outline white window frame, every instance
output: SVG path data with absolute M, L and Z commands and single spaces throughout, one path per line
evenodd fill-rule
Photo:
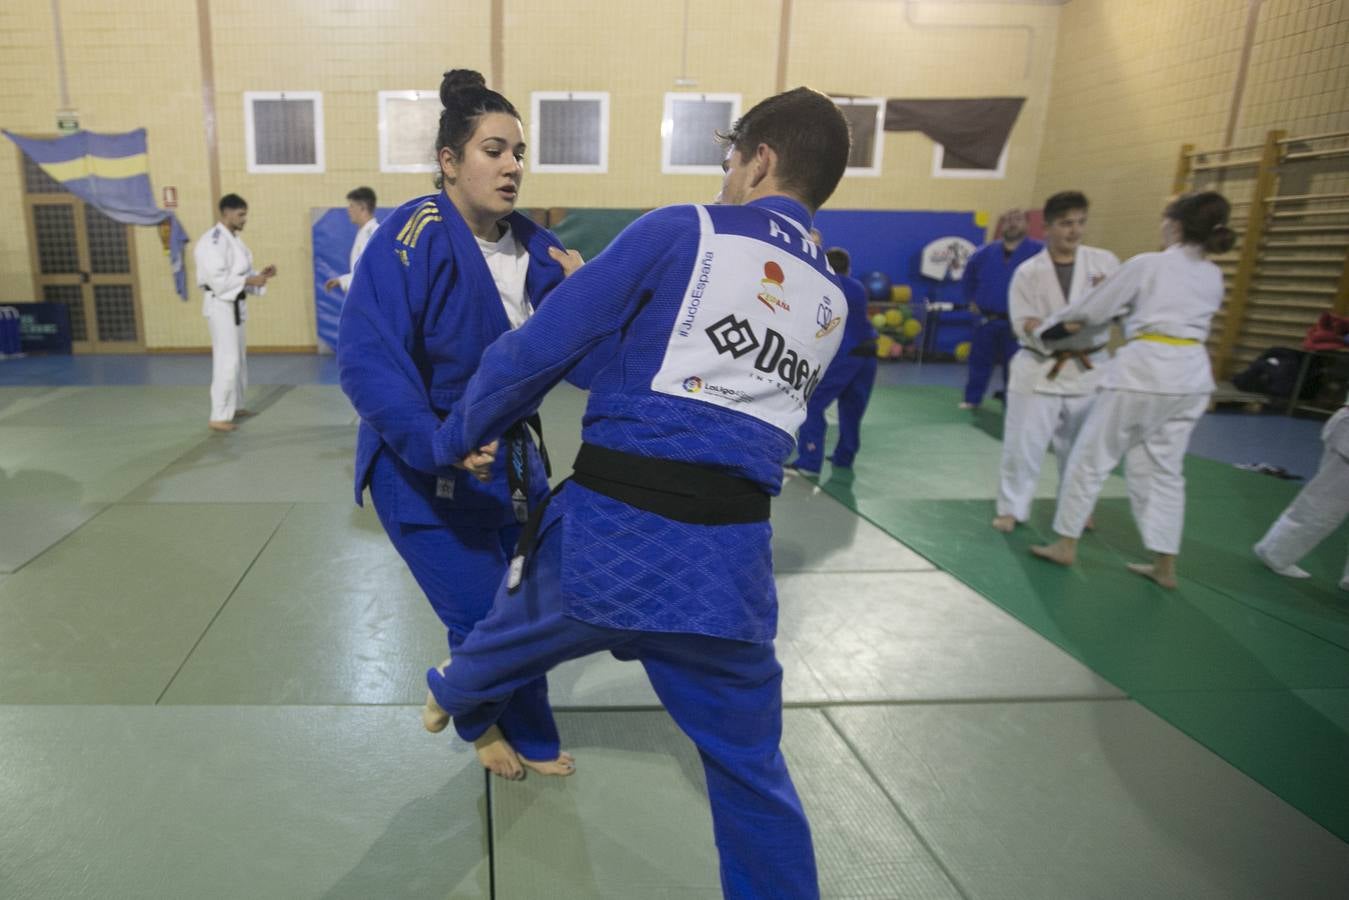
M 387 115 L 387 105 L 389 100 L 405 100 L 418 101 L 433 99 L 439 104 L 439 92 L 434 90 L 404 90 L 400 91 L 378 91 L 378 115 L 380 171 L 394 173 L 434 173 L 439 171 L 438 163 L 434 157 L 435 149 L 434 144 L 428 148 L 427 162 L 414 164 L 394 164 L 389 161 L 389 142 L 390 136 Z
M 695 100 L 699 102 L 731 102 L 732 108 L 729 126 L 734 124 L 741 116 L 742 95 L 738 93 L 667 92 L 664 96 L 664 103 L 661 127 L 662 146 L 661 169 L 663 174 L 723 175 L 722 165 L 675 165 L 670 162 L 672 149 L 673 133 L 673 107 L 676 102 Z
M 945 148 L 942 144 L 934 143 L 934 148 L 932 168 L 932 178 L 953 178 L 1000 179 L 1005 177 L 1006 164 L 1010 142 L 1010 137 L 1000 152 L 996 169 L 947 169 L 943 167 Z
M 540 91 L 531 93 L 531 115 L 529 151 L 527 155 L 530 161 L 530 172 L 576 174 L 603 174 L 608 172 L 610 125 L 610 93 L 603 91 Z M 547 100 L 598 100 L 600 104 L 600 152 L 598 164 L 560 164 L 540 162 L 538 155 L 541 149 L 540 130 L 540 103 Z
M 884 129 L 886 98 L 880 97 L 831 97 L 834 103 L 839 106 L 876 105 L 876 119 L 872 153 L 872 166 L 850 166 L 845 169 L 845 176 L 878 177 L 882 174 L 882 158 L 884 142 Z
M 324 122 L 322 93 L 317 91 L 246 91 L 243 95 L 245 122 L 246 156 L 246 171 L 250 173 L 279 174 L 325 173 Z M 254 100 L 311 100 L 314 104 L 314 130 L 315 162 L 311 164 L 259 164 L 256 160 L 255 128 L 253 106 Z

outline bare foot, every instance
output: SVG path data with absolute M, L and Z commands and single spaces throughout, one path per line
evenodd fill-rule
M 1154 564 L 1136 563 L 1127 564 L 1128 570 L 1147 578 L 1167 589 L 1175 589 L 1179 584 L 1174 574 L 1158 571 L 1158 567 Z
M 1068 544 L 1065 539 L 1061 539 L 1050 545 L 1035 545 L 1030 547 L 1031 554 L 1066 567 L 1075 564 L 1075 544 Z
M 230 432 L 236 430 L 237 427 L 231 421 L 215 420 L 209 420 L 208 426 L 211 430 L 221 432 Z
M 424 726 L 428 732 L 438 733 L 444 730 L 449 724 L 450 716 L 438 703 L 432 693 L 428 690 L 427 698 L 421 714 Z M 448 659 L 435 668 L 443 675 L 446 668 L 451 661 Z
M 1085 530 L 1090 531 L 1095 531 L 1096 525 L 1093 514 L 1093 516 L 1089 516 L 1085 524 Z
M 575 770 L 574 758 L 568 753 L 563 750 L 555 760 L 547 761 L 536 761 L 520 756 L 519 760 L 521 764 L 530 770 L 540 775 L 564 777 L 574 774 Z
M 237 409 L 234 415 L 234 419 L 238 419 L 250 417 L 256 414 L 247 409 Z
M 505 779 L 514 781 L 523 780 L 525 773 L 520 758 L 504 737 L 498 726 L 493 725 L 473 743 L 479 760 L 483 766 L 494 774 Z
M 992 521 L 992 527 L 996 530 L 1003 533 L 1010 533 L 1015 529 L 1016 523 L 1015 517 L 1010 515 L 998 515 Z

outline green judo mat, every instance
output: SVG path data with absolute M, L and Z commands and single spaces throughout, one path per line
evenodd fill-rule
M 974 589 L 1344 840 L 1349 840 L 1349 593 L 1337 589 L 1349 536 L 1344 527 L 1301 563 L 1314 577 L 1301 582 L 1269 573 L 1249 550 L 1297 492 L 1299 485 L 1192 456 L 1186 459 L 1187 509 L 1177 591 L 1167 591 L 1124 569 L 1126 562 L 1146 560 L 1119 478 L 1113 477 L 1096 509 L 1096 530 L 1083 536 L 1077 564 L 1069 570 L 1032 557 L 1028 546 L 1052 539 L 1054 461 L 1047 457 L 1030 522 L 1007 536 L 990 528 L 997 485 L 1001 422 L 998 404 L 974 412 L 958 410 L 959 392 L 947 387 L 876 388 L 863 425 L 863 446 L 853 470 L 832 470 L 827 462 L 818 482 L 825 491 Z

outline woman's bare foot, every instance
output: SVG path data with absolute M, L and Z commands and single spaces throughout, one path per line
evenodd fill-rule
M 547 761 L 536 761 L 520 756 L 519 760 L 521 764 L 530 770 L 540 775 L 564 777 L 574 774 L 575 770 L 574 758 L 568 753 L 563 750 L 555 760 Z
M 1065 566 L 1072 566 L 1075 562 L 1077 540 L 1061 536 L 1055 543 L 1048 545 L 1035 545 L 1030 547 L 1030 552 L 1040 558 Z
M 998 515 L 992 521 L 992 527 L 996 530 L 1003 533 L 1009 533 L 1013 531 L 1016 525 L 1016 520 L 1014 516 L 1010 515 Z
M 450 716 L 438 703 L 432 693 L 428 690 L 427 698 L 421 714 L 424 726 L 428 732 L 438 733 L 444 730 L 449 724 Z M 451 663 L 447 659 L 435 668 L 443 675 L 447 666 Z
M 1173 566 L 1165 567 L 1160 564 L 1131 563 L 1127 565 L 1128 570 L 1147 578 L 1167 589 L 1175 589 L 1178 585 Z
M 498 726 L 493 725 L 482 735 L 474 741 L 475 750 L 482 765 L 494 774 L 505 779 L 515 781 L 522 780 L 526 774 L 518 755 L 504 737 Z

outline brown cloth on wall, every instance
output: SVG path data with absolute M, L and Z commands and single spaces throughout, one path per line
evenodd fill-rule
M 946 148 L 945 161 L 948 168 L 971 168 L 994 169 L 1026 98 L 977 98 L 971 99 L 914 100 L 896 99 L 886 100 L 885 131 L 919 131 Z

